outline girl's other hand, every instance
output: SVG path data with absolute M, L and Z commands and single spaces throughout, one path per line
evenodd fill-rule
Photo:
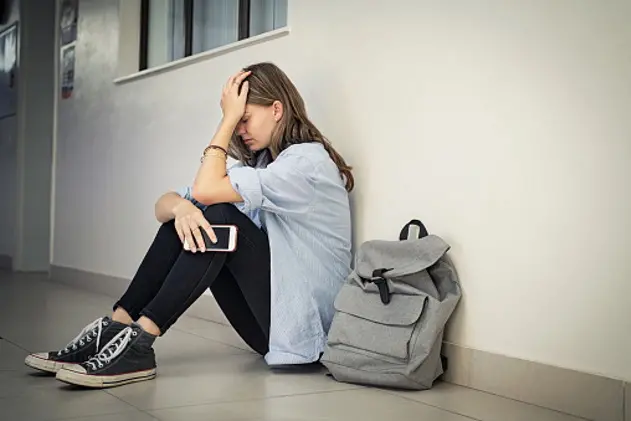
M 205 243 L 200 229 L 204 229 L 213 243 L 217 242 L 216 236 L 208 221 L 205 218 L 201 210 L 188 200 L 186 200 L 177 205 L 173 211 L 175 216 L 174 225 L 181 242 L 188 245 L 192 252 L 196 252 L 199 247 L 200 252 L 205 252 Z

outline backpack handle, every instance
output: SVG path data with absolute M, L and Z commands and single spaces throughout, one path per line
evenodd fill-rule
M 428 231 L 424 225 L 420 220 L 416 219 L 412 220 L 404 226 L 400 233 L 399 240 L 403 241 L 404 240 L 419 239 L 424 237 L 428 235 Z

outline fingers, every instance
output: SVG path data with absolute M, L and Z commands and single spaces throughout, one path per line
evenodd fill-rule
M 232 75 L 234 76 L 229 77 L 224 87 L 224 92 L 228 92 L 233 85 L 234 83 L 234 79 L 236 75 Z
M 190 251 L 195 252 L 196 252 L 196 244 L 194 240 L 190 225 L 183 222 L 182 226 L 182 230 L 184 238 L 184 242 L 185 242 L 189 245 Z
M 241 91 L 239 95 L 239 98 L 246 98 L 249 90 L 249 85 L 248 81 L 244 81 L 242 86 Z
M 195 241 L 197 247 L 201 252 L 205 252 L 205 244 L 201 231 L 200 227 L 197 225 L 196 221 L 191 221 L 191 231 Z M 193 253 L 197 250 L 193 249 Z
M 236 79 L 240 74 L 240 72 L 229 77 L 224 87 L 224 91 L 228 91 L 234 86 Z
M 184 234 L 184 232 L 179 221 L 180 220 L 176 220 L 174 224 L 177 234 L 181 242 L 184 243 L 185 239 Z
M 242 71 L 235 75 L 233 82 L 235 84 L 240 85 L 251 73 L 251 71 L 247 71 L 247 72 Z
M 198 228 L 194 218 L 189 214 L 176 219 L 175 224 L 176 231 L 178 234 L 178 236 L 184 245 L 188 244 L 190 251 L 195 252 L 204 245 L 203 241 L 200 242 L 196 240 L 195 231 L 199 232 L 199 228 Z
M 234 87 L 238 88 L 245 79 L 246 78 L 253 72 L 249 71 L 245 71 L 241 70 L 236 74 L 231 76 L 226 83 L 224 87 L 224 92 L 226 92 L 230 91 Z
M 209 223 L 201 214 L 198 220 L 198 224 L 208 235 L 208 236 L 213 243 L 217 243 L 216 233 L 215 235 L 214 231 Z

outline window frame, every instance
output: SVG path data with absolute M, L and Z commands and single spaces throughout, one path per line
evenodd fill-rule
M 139 71 L 143 71 L 148 69 L 149 37 L 149 28 L 150 6 L 151 0 L 141 0 L 140 13 L 140 37 L 139 60 Z M 185 34 L 184 51 L 184 58 L 192 56 L 193 42 L 193 26 L 194 4 L 194 0 L 183 0 L 184 6 L 184 30 Z M 238 41 L 246 39 L 250 37 L 251 6 L 251 0 L 239 0 L 238 11 Z

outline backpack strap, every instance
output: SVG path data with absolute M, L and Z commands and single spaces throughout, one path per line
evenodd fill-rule
M 400 233 L 399 240 L 419 239 L 424 237 L 428 235 L 428 231 L 424 225 L 420 220 L 416 219 L 412 220 L 404 226 Z
M 372 274 L 372 278 L 368 279 L 361 278 L 365 282 L 374 283 L 378 287 L 381 301 L 385 305 L 389 304 L 391 299 L 391 295 L 387 281 L 385 277 L 384 278 L 384 273 L 389 271 L 393 269 L 379 268 L 381 269 L 375 269 Z

